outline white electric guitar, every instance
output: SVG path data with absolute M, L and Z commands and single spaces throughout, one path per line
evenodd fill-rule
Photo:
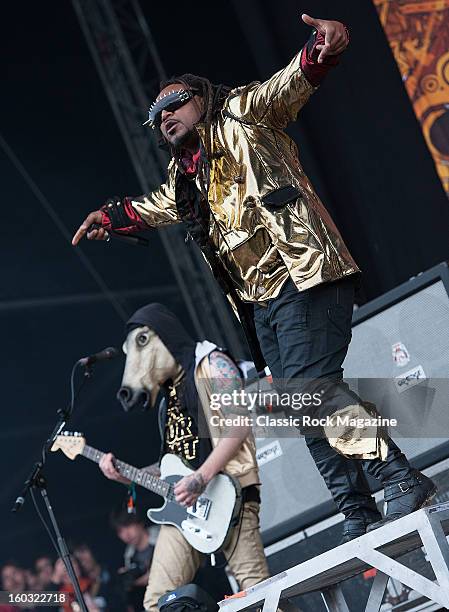
M 174 454 L 167 454 L 162 457 L 160 468 L 161 474 L 160 478 L 116 459 L 115 466 L 120 474 L 136 484 L 140 485 L 164 498 L 165 502 L 159 509 L 149 509 L 147 513 L 149 520 L 159 524 L 171 524 L 178 528 L 189 543 L 198 551 L 209 554 L 216 552 L 225 546 L 230 536 L 231 530 L 238 520 L 241 506 L 241 491 L 239 483 L 229 475 L 221 473 L 214 477 L 192 507 L 187 508 L 175 501 L 174 486 L 177 481 L 194 471 Z M 83 435 L 78 433 L 63 432 L 63 435 L 58 435 L 52 447 L 52 451 L 62 450 L 66 456 L 73 460 L 80 454 L 98 464 L 105 453 L 87 445 Z

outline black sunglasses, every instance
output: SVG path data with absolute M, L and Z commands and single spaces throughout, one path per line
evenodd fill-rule
M 142 125 L 149 125 L 151 128 L 160 127 L 161 123 L 161 115 L 163 110 L 173 112 L 187 103 L 198 93 L 195 89 L 183 89 L 176 91 L 172 91 L 164 95 L 158 100 L 153 103 L 148 112 L 148 120 Z

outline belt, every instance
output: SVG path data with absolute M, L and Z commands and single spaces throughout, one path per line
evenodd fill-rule
M 260 504 L 261 498 L 260 500 L 260 496 L 259 487 L 254 484 L 246 487 L 242 489 L 242 499 L 243 503 L 250 502 L 256 502 Z

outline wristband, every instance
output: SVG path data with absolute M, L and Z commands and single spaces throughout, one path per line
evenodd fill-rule
M 109 218 L 111 226 L 111 229 L 119 229 L 129 227 L 135 225 L 135 221 L 131 220 L 127 214 L 125 206 L 126 202 L 126 197 L 122 201 L 117 198 L 110 198 L 106 203 L 101 209 L 102 212 L 106 214 Z

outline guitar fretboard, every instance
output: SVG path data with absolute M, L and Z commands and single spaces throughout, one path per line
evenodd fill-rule
M 117 471 L 123 476 L 127 478 L 134 483 L 140 485 L 149 490 L 159 495 L 168 499 L 174 500 L 173 486 L 172 485 L 142 469 L 137 468 L 119 460 L 115 460 L 114 464 Z M 100 462 L 105 453 L 85 444 L 82 455 L 96 463 Z

